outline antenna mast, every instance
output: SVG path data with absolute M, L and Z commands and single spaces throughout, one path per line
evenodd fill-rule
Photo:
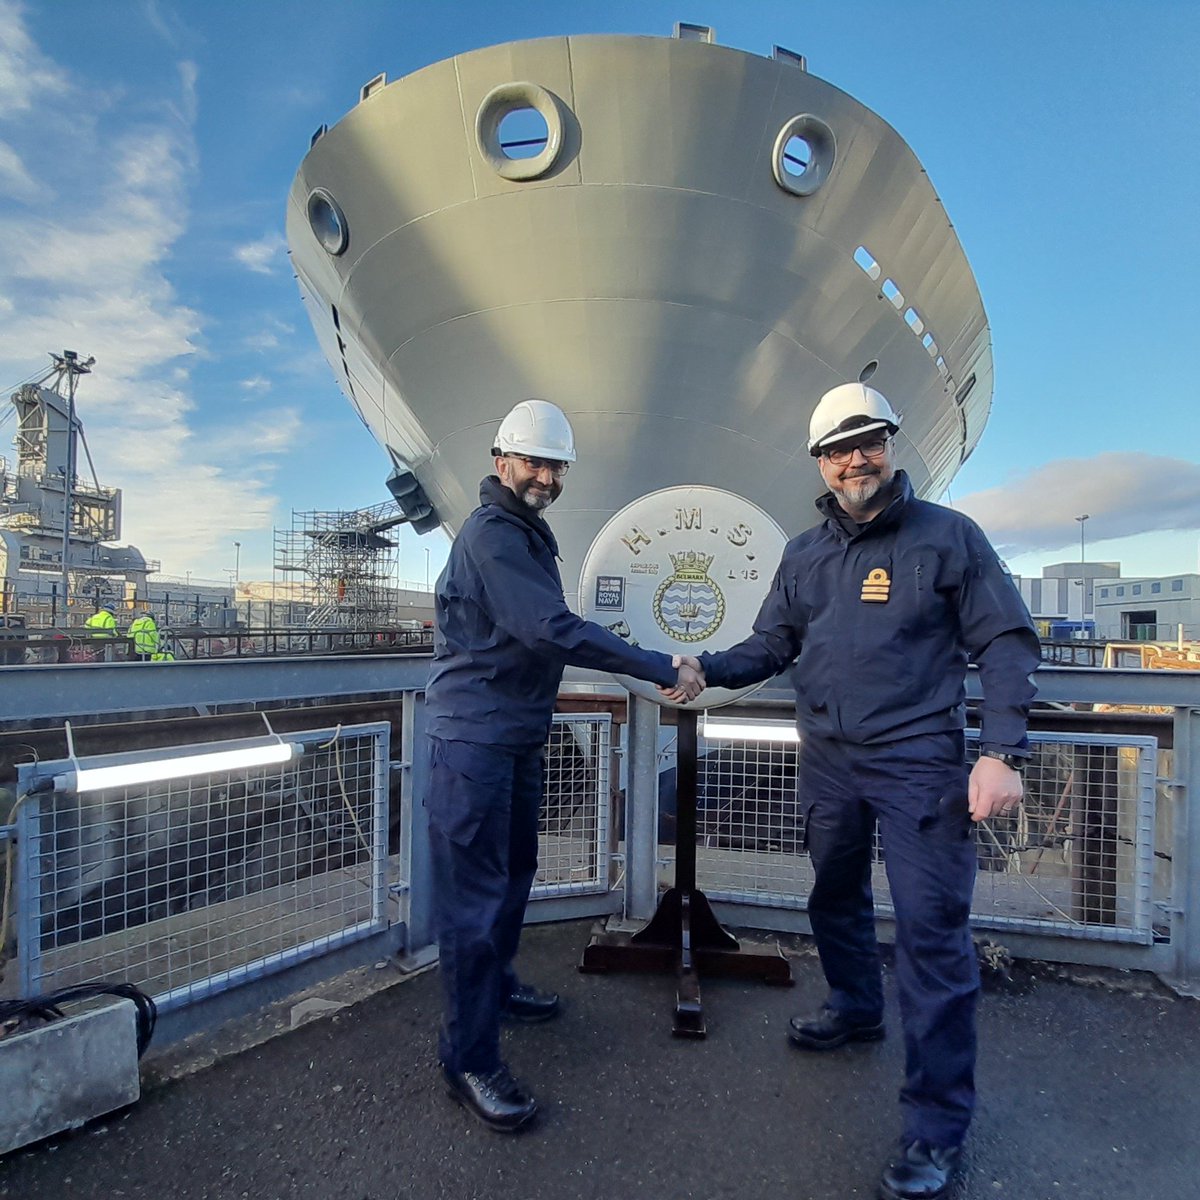
M 55 389 L 60 396 L 65 376 L 68 405 L 66 460 L 64 475 L 64 499 L 61 568 L 62 606 L 65 614 L 69 598 L 69 555 L 72 520 L 72 492 L 75 473 L 76 453 L 76 440 L 75 395 L 78 375 L 89 373 L 95 357 L 90 357 L 83 362 L 79 362 L 77 352 L 65 349 L 62 355 L 50 354 L 54 362 Z

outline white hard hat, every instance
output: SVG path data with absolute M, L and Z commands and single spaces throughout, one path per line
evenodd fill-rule
M 854 382 L 839 385 L 826 392 L 814 409 L 810 421 L 808 449 L 813 456 L 819 456 L 829 445 L 875 430 L 886 428 L 890 434 L 895 434 L 902 420 L 881 393 L 865 384 Z
M 528 399 L 517 404 L 501 422 L 494 447 L 502 454 L 519 454 L 558 460 L 572 463 L 576 461 L 573 431 L 564 413 L 555 405 L 542 399 Z

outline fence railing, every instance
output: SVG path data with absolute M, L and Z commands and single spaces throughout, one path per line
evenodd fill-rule
M 601 895 L 609 892 L 609 834 L 612 797 L 610 793 L 611 717 L 608 713 L 556 714 L 546 749 L 545 790 L 539 833 L 539 866 L 531 897 L 534 901 L 556 896 Z
M 212 743 L 22 766 L 15 836 L 18 844 L 17 913 L 18 961 L 22 993 L 30 996 L 97 979 L 132 981 L 166 1011 L 312 957 L 384 928 L 387 923 L 388 725 L 364 725 L 291 734 L 271 742 Z M 262 747 L 294 753 L 285 763 L 203 770 L 213 756 Z M 114 768 L 134 777 L 138 770 L 169 777 L 83 787 L 89 772 Z M 189 763 L 202 772 L 181 778 L 169 773 Z
M 971 919 L 976 928 L 1151 944 L 1156 929 L 1165 930 L 1170 878 L 1155 879 L 1158 749 L 1156 739 L 1113 735 L 1033 733 L 1024 802 L 1017 816 L 990 819 L 975 830 L 979 866 Z M 805 910 L 814 877 L 804 846 L 803 796 L 796 791 L 797 744 L 763 740 L 701 740 L 698 786 L 698 872 L 700 885 L 712 899 Z M 882 845 L 876 833 L 872 885 L 878 914 L 893 912 Z M 977 734 L 968 737 L 968 760 L 978 756 Z M 764 729 L 788 730 L 790 721 L 764 722 Z M 1165 820 L 1157 844 L 1168 842 L 1169 824 Z
M 423 628 L 345 629 L 214 629 L 160 627 L 157 631 L 157 649 L 170 655 L 173 660 L 364 653 L 420 652 L 432 648 L 432 630 Z M 0 631 L 0 665 L 31 665 L 131 661 L 137 660 L 134 639 L 126 634 L 96 636 L 84 628 L 73 629 Z
M 18 860 L 22 870 L 18 925 L 29 959 L 21 983 L 30 988 L 104 971 L 137 970 L 174 1003 L 290 961 L 385 921 L 380 890 L 394 884 L 408 951 L 429 944 L 429 864 L 424 832 L 423 660 L 397 655 L 377 657 L 0 668 L 0 720 L 8 730 L 79 714 L 186 711 L 324 705 L 404 699 L 403 737 L 392 727 L 400 785 L 387 812 L 387 737 L 356 753 L 373 761 L 369 817 L 326 750 L 274 776 L 113 797 L 34 792 L 18 812 Z M 1015 953 L 1054 960 L 1151 970 L 1186 991 L 1200 990 L 1200 676 L 1186 672 L 1042 668 L 1027 801 L 1019 819 L 993 822 L 979 836 L 980 870 L 973 915 L 978 929 L 997 932 Z M 541 866 L 530 911 L 534 918 L 618 911 L 635 920 L 650 917 L 664 848 L 657 833 L 667 722 L 650 701 L 627 701 L 597 675 L 580 679 L 569 712 L 558 717 L 549 746 Z M 804 901 L 810 880 L 794 791 L 794 746 L 702 742 L 699 879 L 729 923 L 769 929 L 807 929 Z M 791 722 L 790 694 L 774 686 L 743 704 L 755 721 Z M 376 847 L 391 825 L 401 848 L 398 857 L 357 857 L 364 840 Z M 19 790 L 73 766 L 62 762 L 22 766 Z M 876 880 L 885 937 L 889 896 L 882 870 Z M 323 891 L 302 893 L 303 880 L 319 880 Z M 250 935 L 251 916 L 265 931 Z

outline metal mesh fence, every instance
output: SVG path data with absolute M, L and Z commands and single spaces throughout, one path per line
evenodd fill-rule
M 975 831 L 980 866 L 972 908 L 973 924 L 1089 938 L 1150 943 L 1156 932 L 1155 914 L 1165 897 L 1155 892 L 1157 744 L 1153 738 L 1042 733 L 1029 735 L 1034 756 L 1025 774 L 1025 800 L 1017 815 L 984 821 Z M 803 821 L 796 793 L 796 743 L 750 740 L 701 740 L 698 786 L 698 884 L 712 898 L 803 909 L 814 879 L 805 849 Z M 891 899 L 877 830 L 872 883 L 878 912 L 891 913 Z M 968 759 L 978 754 L 977 737 L 968 734 Z
M 546 749 L 545 772 L 545 792 L 539 834 L 539 868 L 532 892 L 532 898 L 608 891 L 608 848 L 610 800 L 611 715 L 589 713 L 555 715 Z
M 93 980 L 132 982 L 167 1009 L 283 967 L 385 927 L 388 726 L 371 725 L 287 735 L 305 751 L 289 763 L 93 791 L 29 793 L 19 813 L 18 934 L 22 992 L 30 995 Z M 154 759 L 208 753 L 236 743 L 157 750 Z M 86 767 L 147 760 L 145 753 L 80 761 Z M 69 771 L 77 765 L 71 761 L 37 766 L 38 778 Z

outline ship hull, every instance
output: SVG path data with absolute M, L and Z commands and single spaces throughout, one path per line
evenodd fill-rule
M 552 516 L 564 553 L 564 578 L 574 579 L 591 540 L 615 510 L 653 489 L 699 482 L 749 497 L 792 534 L 812 524 L 821 480 L 805 448 L 810 409 L 827 387 L 867 377 L 905 414 L 898 456 L 922 496 L 940 495 L 983 431 L 993 390 L 990 339 L 982 302 L 961 245 L 921 166 L 899 135 L 869 109 L 796 65 L 707 44 L 672 39 L 585 37 L 526 42 L 471 52 L 380 88 L 316 141 L 301 165 L 288 201 L 288 236 L 303 295 L 320 343 L 351 403 L 398 467 L 412 471 L 451 536 L 475 504 L 498 420 L 521 397 L 542 396 L 564 407 L 575 427 L 579 458 Z M 555 104 L 548 132 L 560 141 L 548 170 L 527 180 L 502 175 L 482 117 L 500 88 L 531 86 Z M 799 119 L 812 155 L 813 194 L 799 195 L 781 184 L 777 168 L 781 131 Z M 347 244 L 334 254 L 313 229 L 311 200 L 318 190 L 335 201 Z

